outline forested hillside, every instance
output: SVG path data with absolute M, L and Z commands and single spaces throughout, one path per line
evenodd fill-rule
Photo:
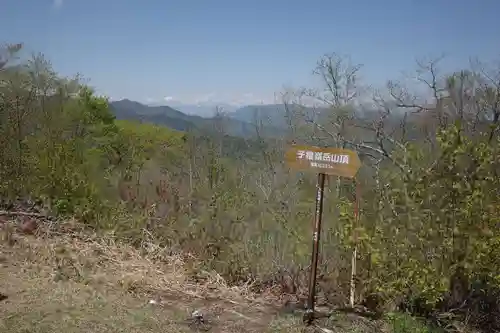
M 241 121 L 235 118 L 227 116 L 216 107 L 213 111 L 213 117 L 205 118 L 198 116 L 185 114 L 168 106 L 149 106 L 136 102 L 128 100 L 115 101 L 110 103 L 110 109 L 117 119 L 137 121 L 147 123 L 165 126 L 180 131 L 195 131 L 199 133 L 211 132 L 216 123 L 221 123 L 220 119 L 222 116 L 225 130 L 228 135 L 250 138 L 255 135 L 255 122 Z M 283 131 L 270 123 L 266 126 L 274 136 L 279 136 Z
M 307 94 L 329 104 L 329 112 L 302 112 L 299 94 L 284 99 L 286 134 L 270 139 L 263 124 L 255 123 L 251 139 L 238 138 L 227 133 L 223 116 L 212 121 L 203 133 L 184 126 L 178 131 L 158 125 L 115 119 L 106 98 L 97 96 L 77 78 L 65 78 L 58 75 L 43 56 L 26 59 L 21 44 L 2 48 L 0 68 L 0 197 L 5 210 L 11 209 L 15 200 L 39 202 L 44 208 L 45 214 L 72 217 L 103 234 L 107 234 L 140 248 L 146 239 L 175 253 L 190 254 L 192 278 L 202 279 L 203 272 L 215 270 L 228 285 L 245 286 L 253 292 L 270 294 L 302 301 L 306 292 L 316 175 L 291 171 L 284 163 L 284 152 L 292 142 L 355 149 L 364 163 L 357 177 L 362 192 L 360 220 L 355 224 L 353 213 L 354 181 L 329 177 L 326 197 L 319 280 L 319 304 L 346 305 L 349 299 L 351 253 L 355 243 L 358 249 L 356 302 L 384 314 L 406 311 L 429 320 L 435 325 L 451 330 L 472 327 L 489 332 L 500 329 L 500 138 L 499 134 L 500 102 L 500 70 L 480 63 L 459 72 L 438 76 L 439 62 L 421 64 L 415 76 L 425 92 L 418 95 L 395 81 L 389 82 L 386 92 L 376 92 L 366 106 L 366 92 L 357 80 L 359 67 L 333 55 L 320 59 L 317 70 L 324 80 L 326 90 Z M 367 111 L 360 118 L 359 107 L 366 107 Z

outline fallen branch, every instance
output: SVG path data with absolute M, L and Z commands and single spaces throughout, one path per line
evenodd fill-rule
M 1 210 L 0 212 L 0 216 L 23 216 L 41 218 L 50 220 L 52 218 L 44 214 L 38 213 L 25 212 L 17 211 L 7 211 Z
M 332 313 L 336 312 L 351 313 L 358 315 L 358 316 L 368 318 L 374 320 L 380 319 L 383 313 L 370 310 L 363 306 L 346 306 L 344 307 L 337 307 L 332 309 Z
M 251 322 L 258 323 L 259 323 L 259 321 L 255 319 L 249 317 L 234 310 L 231 309 L 227 311 L 238 316 Z

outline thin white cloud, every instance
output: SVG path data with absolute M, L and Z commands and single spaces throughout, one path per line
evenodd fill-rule
M 64 0 L 53 0 L 53 5 L 55 8 L 59 8 L 62 7 Z
M 277 100 L 275 93 L 271 94 L 258 94 L 250 92 L 234 93 L 226 93 L 206 92 L 208 93 L 190 94 L 184 94 L 172 96 L 167 95 L 163 97 L 148 97 L 141 99 L 147 103 L 153 103 L 158 104 L 165 103 L 169 103 L 169 105 L 196 105 L 206 107 L 220 105 L 225 105 L 240 106 L 258 104 L 272 104 L 278 102 L 282 102 Z

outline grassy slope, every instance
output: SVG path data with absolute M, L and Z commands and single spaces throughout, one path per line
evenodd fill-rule
M 217 274 L 209 274 L 203 283 L 193 283 L 187 278 L 186 265 L 180 256 L 165 256 L 162 250 L 151 245 L 145 246 L 142 255 L 135 249 L 107 240 L 103 240 L 83 232 L 67 231 L 60 233 L 39 232 L 39 236 L 20 235 L 4 224 L 1 231 L 0 254 L 0 284 L 1 292 L 8 295 L 8 299 L 0 302 L 0 332 L 69 332 L 195 332 L 210 328 L 212 332 L 314 332 L 315 328 L 305 329 L 301 323 L 301 316 L 283 315 L 281 311 L 262 298 L 240 289 L 228 288 Z M 337 328 L 335 332 L 377 332 L 380 323 L 371 323 L 352 317 L 341 316 L 319 324 Z M 190 315 L 195 310 L 201 310 L 209 322 L 208 326 L 194 325 Z M 153 298 L 158 304 L 149 304 Z
M 249 326 L 244 332 L 262 331 L 265 317 L 257 320 L 259 329 L 253 330 L 248 321 L 230 311 L 240 311 L 237 305 L 228 305 L 224 298 L 237 298 L 228 290 L 224 291 L 224 286 L 214 285 L 215 290 L 224 295 L 211 301 L 205 300 L 205 295 L 210 288 L 203 285 L 195 285 L 187 281 L 181 258 L 163 256 L 161 252 L 153 248 L 142 257 L 135 249 L 89 238 L 82 240 L 79 233 L 78 237 L 62 236 L 36 239 L 18 235 L 16 243 L 11 247 L 4 242 L 0 248 L 2 264 L 0 275 L 2 292 L 10 297 L 0 305 L 0 331 L 11 332 L 188 332 L 190 313 L 196 309 L 201 310 L 212 321 L 212 325 L 222 332 L 243 331 L 233 326 Z M 158 305 L 149 304 L 150 299 L 158 299 Z M 258 312 L 251 317 L 260 317 Z

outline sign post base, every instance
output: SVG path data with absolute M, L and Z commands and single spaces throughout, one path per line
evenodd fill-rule
M 315 315 L 314 310 L 308 309 L 307 309 L 303 316 L 303 323 L 308 326 L 310 326 L 313 322 L 315 318 Z

